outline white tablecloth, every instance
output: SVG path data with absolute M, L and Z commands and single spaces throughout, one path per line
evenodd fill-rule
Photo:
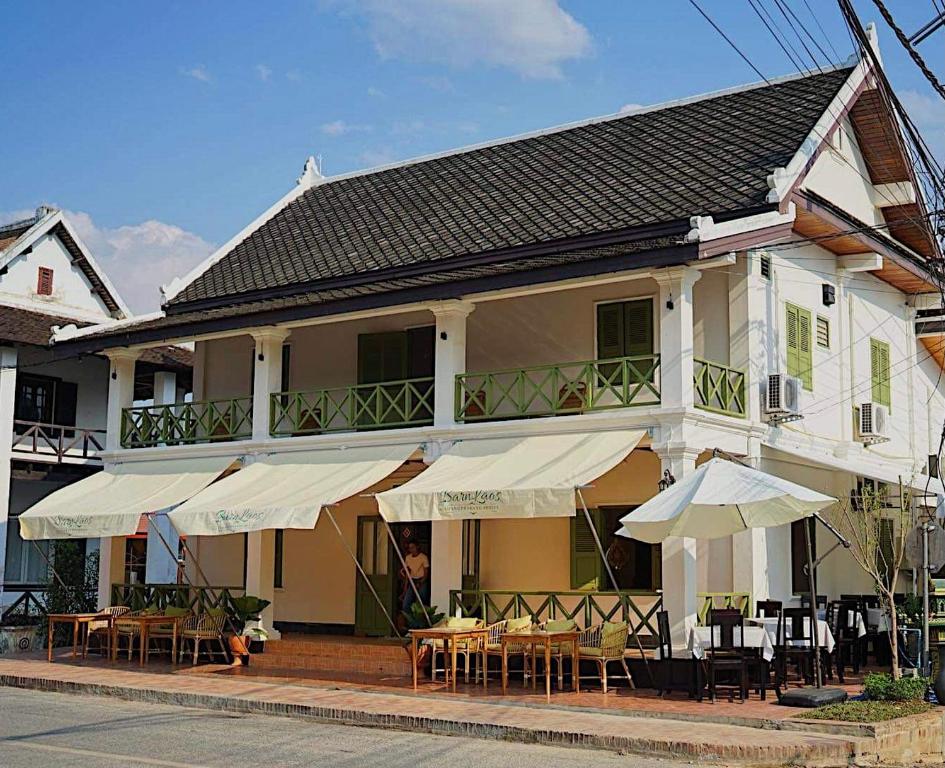
M 774 657 L 774 647 L 771 638 L 764 628 L 756 626 L 746 626 L 744 632 L 744 648 L 760 648 L 762 657 L 768 662 Z M 689 638 L 688 647 L 694 658 L 701 659 L 705 656 L 711 645 L 710 627 L 705 626 L 691 628 Z M 740 631 L 735 629 L 735 645 L 740 646 Z M 719 642 L 718 628 L 716 628 L 716 642 Z
M 867 618 L 866 622 L 870 628 L 875 627 L 878 632 L 889 632 L 889 618 L 885 611 L 879 608 L 867 608 Z
M 745 620 L 765 629 L 772 647 L 777 642 L 778 618 L 774 617 L 750 618 Z M 819 619 L 817 623 L 818 629 L 818 645 L 829 653 L 833 651 L 835 644 L 835 639 L 825 620 Z M 809 632 L 810 618 L 805 620 L 805 633 Z M 807 641 L 797 641 L 796 645 L 807 646 Z M 790 623 L 785 623 L 785 631 L 790 633 Z M 865 626 L 862 631 L 865 635 Z
M 862 613 L 857 613 L 857 637 L 864 637 L 867 633 L 867 623 L 864 619 Z M 823 609 L 819 609 L 817 613 L 819 620 L 824 620 L 826 616 L 826 611 Z M 878 609 L 867 609 L 868 612 L 877 611 L 877 624 L 880 616 L 883 616 L 882 612 Z M 869 624 L 874 624 L 873 620 L 869 619 Z M 869 612 L 867 616 L 871 615 Z

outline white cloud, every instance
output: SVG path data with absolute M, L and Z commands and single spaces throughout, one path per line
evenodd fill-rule
M 588 30 L 561 7 L 557 0 L 393 0 L 340 0 L 332 4 L 366 19 L 368 32 L 378 53 L 384 57 L 428 61 L 460 67 L 467 67 L 477 64 L 506 68 L 530 78 L 559 78 L 565 62 L 587 55 L 591 49 L 591 36 Z
M 207 68 L 203 65 L 198 65 L 191 67 L 181 67 L 179 71 L 181 75 L 192 78 L 205 83 L 212 83 L 213 79 Z
M 945 101 L 914 90 L 905 90 L 899 93 L 899 97 L 908 113 L 919 129 L 922 135 L 940 164 L 945 164 Z
M 367 89 L 367 95 L 371 97 L 378 98 L 382 98 L 387 95 L 381 90 L 373 86 L 369 86 Z
M 301 82 L 302 76 L 299 70 L 294 69 L 286 72 L 285 76 L 287 80 L 294 82 Z
M 270 80 L 272 73 L 272 69 L 264 64 L 256 64 L 255 69 L 258 79 L 263 82 L 266 82 Z
M 359 154 L 358 159 L 363 167 L 375 167 L 389 164 L 395 162 L 398 158 L 397 154 L 389 148 L 373 149 L 369 149 L 364 151 Z
M 159 287 L 176 277 L 185 275 L 202 261 L 214 250 L 215 246 L 198 235 L 175 225 L 151 219 L 137 224 L 108 228 L 97 225 L 88 213 L 66 211 L 65 215 L 134 313 L 140 313 L 158 310 L 160 302 Z
M 627 103 L 620 107 L 617 114 L 626 114 L 642 109 L 644 105 L 637 103 Z
M 322 124 L 320 127 L 321 132 L 327 136 L 336 137 L 351 133 L 366 132 L 370 131 L 371 127 L 367 125 L 351 124 L 339 119 Z

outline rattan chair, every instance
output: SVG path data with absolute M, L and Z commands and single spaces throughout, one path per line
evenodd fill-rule
M 551 661 L 556 664 L 557 672 L 558 689 L 563 690 L 564 670 L 564 658 L 572 656 L 571 641 L 562 642 L 552 642 L 551 647 Z M 546 631 L 578 631 L 578 625 L 573 619 L 550 619 L 538 624 L 538 629 Z M 535 651 L 540 655 L 544 655 L 544 644 L 535 646 Z M 576 675 L 579 670 L 572 670 L 572 675 Z
M 607 664 L 614 662 L 620 663 L 631 688 L 635 687 L 625 660 L 625 654 L 626 646 L 629 635 L 629 625 L 625 622 L 614 623 L 607 622 L 585 629 L 580 636 L 579 641 L 580 661 L 592 661 L 596 663 L 604 694 L 607 694 Z
M 113 621 L 113 633 L 114 643 L 112 652 L 115 659 L 121 649 L 121 641 L 124 637 L 127 641 L 127 659 L 131 661 L 135 639 L 140 638 L 141 628 L 140 623 L 124 620 L 130 618 L 143 615 L 152 615 L 158 612 L 157 607 L 149 607 L 138 611 L 131 611 L 124 613 Z
M 201 642 L 216 642 L 220 648 L 220 653 L 224 659 L 229 659 L 223 636 L 223 630 L 225 619 L 225 613 L 220 609 L 212 609 L 208 612 L 185 618 L 181 624 L 179 632 L 180 643 L 179 656 L 179 661 L 183 662 L 187 649 L 187 640 L 192 642 L 192 663 L 196 665 L 200 650 Z M 208 648 L 206 654 L 211 655 L 217 653 Z
M 519 631 L 526 631 L 532 627 L 532 616 L 504 620 L 488 625 L 488 636 L 483 653 L 483 674 L 488 675 L 488 661 L 490 657 L 502 658 L 501 638 L 503 634 Z M 529 677 L 529 648 L 523 644 L 508 644 L 507 649 L 508 657 L 517 656 L 523 656 L 523 681 Z M 478 682 L 478 671 L 477 669 L 476 681 Z
M 90 646 L 90 640 L 93 636 L 97 639 L 100 651 L 109 649 L 110 643 L 108 636 L 111 630 L 111 620 L 107 619 L 90 621 L 88 624 L 83 646 L 83 659 L 87 656 Z M 130 608 L 126 606 L 110 606 L 101 610 L 99 613 L 106 616 L 110 616 L 112 620 L 120 616 L 130 613 Z M 105 637 L 105 643 L 101 642 Z
M 167 623 L 157 624 L 150 627 L 148 633 L 148 649 L 146 649 L 146 658 L 151 652 L 151 644 L 156 641 L 160 645 L 167 643 L 172 664 L 175 660 L 175 650 L 173 646 L 174 632 L 174 622 L 178 622 L 178 640 L 180 636 L 180 625 L 191 613 L 190 609 L 169 606 L 161 612 L 174 620 Z
M 464 658 L 465 682 L 469 683 L 470 673 L 470 659 L 481 651 L 479 639 L 466 639 L 456 642 L 456 654 Z M 450 617 L 439 622 L 436 626 L 470 629 L 476 629 L 485 627 L 484 620 L 473 617 Z M 447 671 L 450 667 L 447 662 L 445 644 L 443 640 L 434 640 L 432 646 L 431 673 L 431 679 L 435 681 L 437 672 L 436 659 L 439 654 L 442 658 L 444 679 L 448 681 L 448 675 Z

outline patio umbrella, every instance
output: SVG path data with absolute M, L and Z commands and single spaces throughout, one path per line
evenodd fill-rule
M 657 543 L 674 536 L 708 539 L 725 537 L 747 529 L 779 526 L 805 518 L 834 503 L 836 499 L 758 470 L 719 458 L 713 458 L 621 519 L 622 527 L 617 534 L 649 543 Z

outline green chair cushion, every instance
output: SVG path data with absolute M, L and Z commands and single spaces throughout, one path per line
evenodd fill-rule
M 586 647 L 582 646 L 579 648 L 580 656 L 583 657 L 599 657 L 603 656 L 601 648 L 593 647 Z
M 576 623 L 570 619 L 561 619 L 559 620 L 548 620 L 545 624 L 545 630 L 551 632 L 574 631 L 577 627 Z
M 531 628 L 532 624 L 532 620 L 531 617 L 523 617 L 519 618 L 515 618 L 509 619 L 506 628 L 506 632 L 520 632 Z
M 170 606 L 163 611 L 164 615 L 175 617 L 179 617 L 186 616 L 190 614 L 189 608 Z
M 206 612 L 208 616 L 217 617 L 224 616 L 226 612 L 224 608 L 216 607 L 218 608 L 209 608 Z
M 477 617 L 449 617 L 446 622 L 446 627 L 457 629 L 472 629 L 477 627 L 480 621 Z

